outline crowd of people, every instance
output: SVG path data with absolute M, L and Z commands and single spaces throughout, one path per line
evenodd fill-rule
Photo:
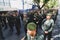
M 24 30 L 26 35 L 27 36 L 21 39 L 22 40 L 46 40 L 47 35 L 48 36 L 48 40 L 50 40 L 52 32 L 54 25 L 54 24 L 56 20 L 56 16 L 58 15 L 52 15 L 51 11 L 50 13 L 45 11 L 44 13 L 40 13 L 42 12 L 39 10 L 35 11 L 31 11 L 27 13 L 21 14 L 16 11 L 10 11 L 6 13 L 0 13 L 0 35 L 2 36 L 0 36 L 3 40 L 4 39 L 2 29 L 4 26 L 4 30 L 8 29 L 9 26 L 10 30 L 8 31 L 13 32 L 13 27 L 15 26 L 17 33 L 15 34 L 20 35 L 21 21 L 22 20 L 24 26 Z M 43 35 L 38 36 L 40 35 L 35 35 L 39 33 L 37 32 L 38 28 L 39 28 L 43 31 L 44 35 Z M 32 36 L 33 39 L 31 39 Z M 36 36 L 36 37 L 35 38 L 35 36 Z
M 13 32 L 13 27 L 15 26 L 17 33 L 15 34 L 19 35 L 20 33 L 21 22 L 20 21 L 20 16 L 19 16 L 17 11 L 13 12 L 9 12 L 5 13 L 0 13 L 0 34 L 2 38 L 3 39 L 4 39 L 2 30 L 4 26 L 4 30 L 9 29 L 7 28 L 11 28 L 8 30 L 11 32 Z
M 25 28 L 25 32 L 27 37 L 26 40 L 30 40 L 32 39 L 30 38 L 32 37 L 34 38 L 31 40 L 33 40 L 33 39 L 36 40 L 46 40 L 47 35 L 48 36 L 48 40 L 51 40 L 53 28 L 54 28 L 54 24 L 56 20 L 56 14 L 54 17 L 51 11 L 50 13 L 48 12 L 44 13 L 44 14 L 40 12 L 40 10 L 34 12 L 33 11 L 29 14 L 26 14 L 25 12 L 24 17 L 23 21 L 24 19 Z M 36 39 L 34 37 L 36 37 L 31 35 L 35 35 L 38 36 L 35 34 L 38 34 L 37 30 L 38 30 L 39 27 L 43 32 L 43 36 L 40 36 Z M 36 26 L 36 28 L 34 28 L 34 22 Z M 24 38 L 21 40 L 25 40 Z M 32 21 L 33 23 L 31 23 Z M 44 39 L 43 37 L 44 35 Z M 29 24 L 30 23 L 32 24 Z M 28 25 L 29 25 L 29 26 L 28 27 Z M 29 27 L 30 27 L 30 28 L 29 29 Z

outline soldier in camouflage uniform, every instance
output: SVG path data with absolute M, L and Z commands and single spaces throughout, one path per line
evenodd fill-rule
M 42 29 L 44 33 L 44 40 L 46 40 L 47 35 L 48 36 L 48 40 L 51 40 L 52 32 L 54 25 L 54 21 L 55 20 L 51 19 L 52 14 L 50 13 L 48 13 L 46 17 L 47 18 L 43 20 L 42 23 Z
M 36 27 L 37 27 L 35 23 L 33 22 L 31 22 L 27 24 L 27 31 L 26 36 L 25 36 L 20 40 L 43 40 L 44 36 L 42 35 L 40 35 L 36 34 Z

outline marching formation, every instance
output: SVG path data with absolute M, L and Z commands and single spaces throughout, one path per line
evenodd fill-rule
M 4 26 L 4 30 L 9 29 L 7 28 L 11 28 L 8 30 L 11 32 L 15 31 L 12 29 L 15 27 L 17 32 L 15 33 L 18 35 L 20 35 L 21 31 L 20 33 L 21 26 L 22 28 L 21 23 L 21 19 L 22 21 L 24 26 L 25 36 L 20 40 L 46 40 L 46 39 L 47 35 L 49 37 L 47 39 L 50 40 L 51 40 L 53 28 L 54 28 L 54 24 L 56 20 L 57 14 L 56 12 L 56 15 L 53 15 L 52 12 L 46 12 L 46 11 L 43 13 L 42 14 L 40 10 L 36 10 L 38 11 L 33 11 L 26 13 L 22 14 L 17 12 L 18 11 L 10 11 L 6 13 L 0 13 L 0 39 L 4 39 L 2 40 L 6 39 L 4 38 L 2 30 Z M 41 35 L 39 35 L 38 30 L 38 28 L 42 30 L 43 32 L 43 34 Z

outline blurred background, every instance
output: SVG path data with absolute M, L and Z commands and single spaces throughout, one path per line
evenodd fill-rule
M 23 21 L 24 19 L 29 17 L 29 14 L 37 12 L 37 11 L 40 11 L 41 14 L 47 14 L 47 13 L 52 13 L 53 14 L 53 17 L 52 18 L 54 19 L 55 25 L 54 29 L 52 34 L 52 39 L 51 40 L 60 40 L 60 32 L 59 31 L 60 31 L 60 0 L 0 0 L 0 25 L 1 26 L 0 29 L 1 31 L 0 31 L 0 35 L 3 35 L 0 37 L 0 40 L 21 40 L 21 39 L 25 35 L 24 26 L 25 25 L 25 22 Z M 15 21 L 14 21 L 15 19 L 12 16 L 19 16 L 19 19 L 16 18 L 16 21 L 17 23 L 15 23 Z M 18 29 L 20 29 L 20 35 L 17 35 L 17 32 L 19 33 L 18 31 L 19 31 Z M 10 31 L 12 30 L 12 27 L 8 27 L 12 25 L 13 26 L 13 32 Z M 38 33 L 40 33 L 40 31 L 39 31 L 40 29 L 38 29 Z M 45 18 L 45 16 L 43 16 L 43 20 Z M 16 25 L 21 26 L 17 28 L 17 26 Z M 42 34 L 42 31 L 41 31 L 41 34 Z M 12 23 L 14 21 L 14 23 Z M 20 25 L 17 25 L 20 24 Z M 12 21 L 12 20 L 14 20 Z M 19 20 L 21 20 L 19 21 Z M 11 28 L 11 30 L 10 29 Z M 26 15 L 27 15 L 27 16 Z M 10 19 L 11 18 L 11 19 Z M 11 22 L 12 21 L 12 22 Z M 11 23 L 10 22 L 11 22 Z M 20 23 L 19 23 L 20 22 Z M 9 23 L 10 23 L 10 24 Z M 11 24 L 11 25 L 10 25 Z M 13 24 L 13 25 L 12 24 Z M 3 37 L 2 37 L 3 36 Z

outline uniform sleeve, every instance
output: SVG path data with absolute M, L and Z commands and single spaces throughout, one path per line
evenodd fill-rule
M 45 31 L 44 22 L 46 20 L 45 18 L 42 22 L 42 25 L 41 26 L 43 31 Z
M 24 37 L 20 40 L 24 40 L 25 39 L 25 35 Z
M 38 39 L 39 40 L 43 40 L 44 38 L 43 34 L 42 36 L 41 34 Z
M 42 30 L 45 31 L 44 25 L 42 25 Z
M 54 26 L 54 21 L 52 19 L 52 25 L 50 29 L 47 31 L 50 32 L 53 30 Z

